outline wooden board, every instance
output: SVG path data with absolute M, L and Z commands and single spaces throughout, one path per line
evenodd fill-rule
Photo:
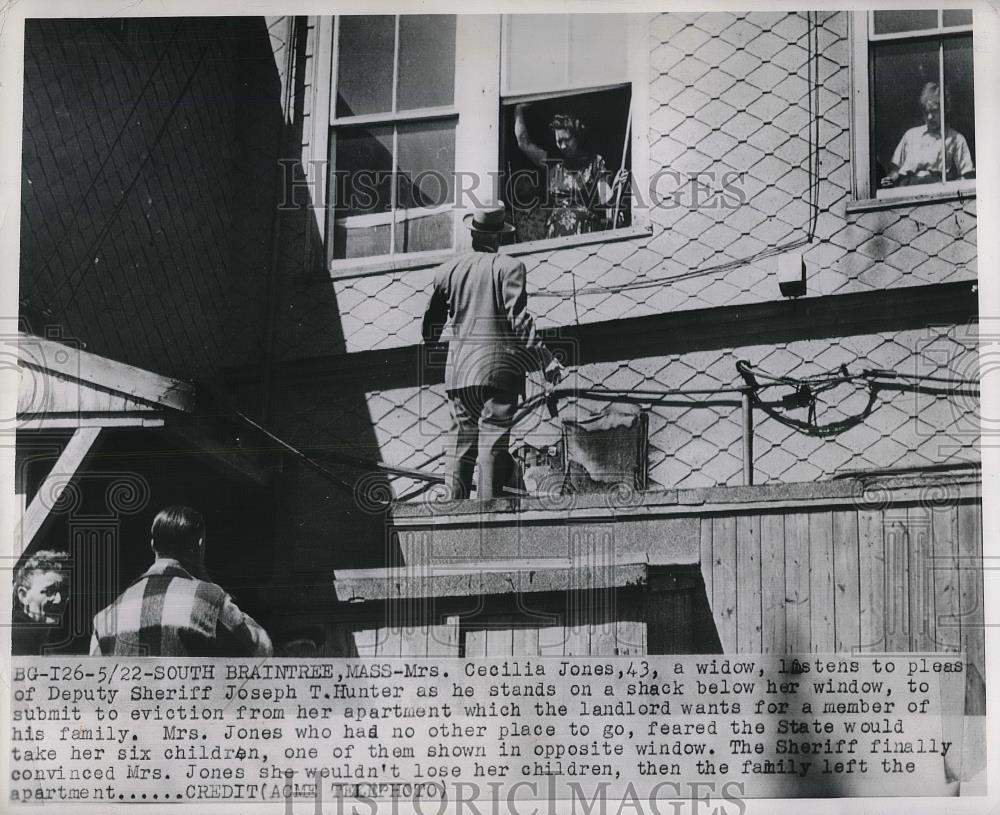
M 785 518 L 785 595 L 786 651 L 790 653 L 807 653 L 811 651 L 809 548 L 809 529 L 808 516 L 803 514 L 787 514 Z
M 712 518 L 713 582 L 711 602 L 713 612 L 724 653 L 735 653 L 737 649 L 737 616 L 736 612 L 737 594 L 736 521 L 733 516 L 720 516 Z
M 835 639 L 835 650 L 839 653 L 852 653 L 860 647 L 860 586 L 859 561 L 858 517 L 856 512 L 837 510 L 832 513 L 833 529 Z
M 737 648 L 740 653 L 760 653 L 762 649 L 762 584 L 761 561 L 761 519 L 758 514 L 739 516 L 736 520 L 737 619 Z
M 835 624 L 835 574 L 833 520 L 831 512 L 816 512 L 808 515 L 809 545 L 810 644 L 810 650 L 815 653 L 832 653 L 836 647 Z
M 860 650 L 868 652 L 882 652 L 886 651 L 885 622 L 885 554 L 883 538 L 882 515 L 880 511 L 860 510 L 858 514 L 860 607 L 859 612 L 860 634 Z
M 925 652 L 934 649 L 935 636 L 934 632 L 933 559 L 931 513 L 927 506 L 921 505 L 907 508 L 908 569 L 910 651 Z
M 933 572 L 934 596 L 934 651 L 958 651 L 961 647 L 960 590 L 958 551 L 958 506 L 948 506 L 935 509 L 932 513 L 932 541 L 934 557 Z
M 761 537 L 761 557 L 762 653 L 786 654 L 785 575 L 785 541 L 784 516 L 779 514 L 767 514 L 760 517 Z

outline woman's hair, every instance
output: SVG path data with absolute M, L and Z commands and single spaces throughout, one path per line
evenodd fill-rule
M 941 94 L 939 84 L 933 81 L 925 83 L 919 97 L 919 102 L 922 109 L 926 108 L 931 105 L 942 105 L 942 95 L 943 97 L 943 106 L 947 112 L 949 108 L 950 99 L 947 94 Z
M 585 137 L 587 130 L 586 124 L 578 117 L 568 114 L 560 113 L 554 115 L 549 124 L 549 128 L 553 133 L 557 130 L 567 130 L 579 140 Z

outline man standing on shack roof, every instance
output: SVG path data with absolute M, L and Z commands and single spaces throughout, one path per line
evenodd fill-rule
M 541 369 L 548 383 L 558 384 L 564 369 L 536 334 L 533 317 L 527 312 L 526 271 L 523 263 L 498 251 L 503 236 L 515 230 L 506 220 L 502 202 L 468 213 L 464 220 L 472 235 L 472 252 L 459 255 L 435 269 L 433 291 L 423 322 L 423 340 L 433 342 L 447 319 L 450 333 L 441 338 L 449 342 L 444 383 L 452 406 L 453 422 L 448 451 L 446 482 L 451 499 L 469 498 L 475 463 L 479 465 L 477 497 L 483 499 L 499 497 L 510 476 L 511 460 L 508 450 L 511 423 L 519 398 L 525 394 L 525 371 Z

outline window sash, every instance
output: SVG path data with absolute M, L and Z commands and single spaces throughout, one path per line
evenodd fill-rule
M 945 34 L 968 33 L 973 31 L 973 25 L 945 25 L 943 21 L 944 9 L 937 9 L 938 19 L 937 26 L 933 28 L 911 30 L 881 34 L 875 33 L 875 10 L 867 11 L 867 39 L 873 42 L 888 40 L 908 39 L 938 36 Z
M 333 167 L 326 165 L 331 156 L 330 147 L 339 128 L 350 125 L 374 125 L 455 117 L 455 173 L 474 171 L 480 179 L 474 193 L 480 202 L 501 193 L 496 187 L 499 165 L 499 143 L 500 101 L 504 99 L 501 82 L 503 63 L 501 50 L 503 14 L 458 14 L 456 18 L 456 66 L 454 106 L 401 112 L 337 118 L 336 103 L 340 16 L 322 16 L 311 18 L 320 37 L 311 77 L 315 94 L 315 115 L 310 130 L 312 138 L 305 150 L 306 161 L 326 167 L 326 184 L 330 183 Z M 626 74 L 618 84 L 632 85 L 632 127 L 631 144 L 633 185 L 647 185 L 649 153 L 644 135 L 648 114 L 649 59 L 648 36 L 649 14 L 632 13 L 625 15 Z M 316 227 L 325 248 L 328 268 L 340 276 L 352 269 L 388 264 L 395 268 L 405 268 L 411 259 L 418 266 L 421 256 L 441 256 L 441 251 L 400 253 L 352 258 L 334 258 L 333 206 L 315 210 Z M 468 190 L 462 179 L 457 177 L 455 191 L 453 241 L 453 251 L 471 248 L 471 237 L 459 224 L 459 217 L 474 203 L 468 196 Z M 648 215 L 632 201 L 632 229 L 640 228 Z M 562 96 L 574 89 L 561 89 Z M 580 87 L 580 92 L 597 89 Z
M 852 58 L 851 62 L 852 104 L 854 197 L 856 201 L 911 198 L 953 193 L 975 192 L 975 179 L 943 180 L 923 185 L 883 189 L 873 187 L 872 171 L 871 70 L 871 45 L 888 40 L 905 40 L 936 39 L 939 43 L 938 53 L 939 87 L 945 88 L 943 75 L 944 65 L 942 51 L 944 41 L 956 35 L 972 34 L 973 26 L 944 27 L 921 33 L 913 32 L 885 35 L 873 35 L 873 12 L 851 12 Z M 947 125 L 942 110 L 942 133 Z M 942 11 L 938 10 L 940 24 Z

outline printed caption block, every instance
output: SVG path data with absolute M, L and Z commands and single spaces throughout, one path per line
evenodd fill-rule
M 352 800 L 595 799 L 676 800 L 699 788 L 715 798 L 950 794 L 949 780 L 961 763 L 964 662 L 960 655 L 671 657 L 587 659 L 512 658 L 475 660 L 213 660 L 13 659 L 10 790 L 12 802 L 68 801 L 319 802 L 330 806 Z

